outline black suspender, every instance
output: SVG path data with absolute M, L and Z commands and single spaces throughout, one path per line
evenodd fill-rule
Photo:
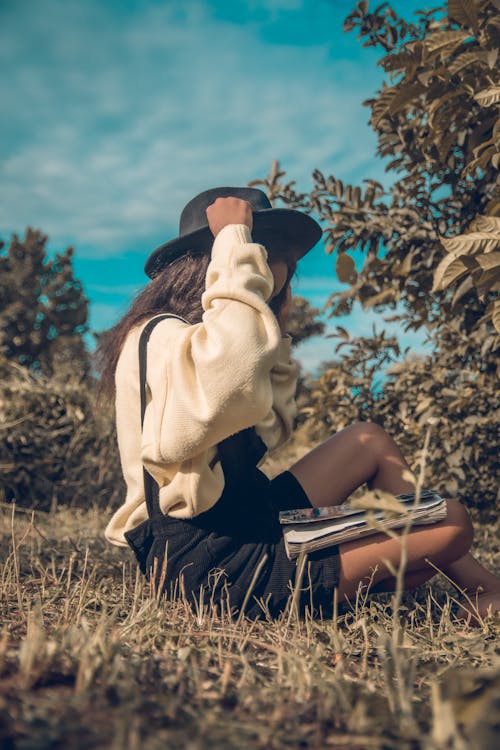
M 146 382 L 147 360 L 147 344 L 153 329 L 160 321 L 170 318 L 175 318 L 187 323 L 184 319 L 179 316 L 172 314 L 166 313 L 157 316 L 148 321 L 141 333 L 139 343 L 139 365 L 140 387 L 141 421 L 141 431 L 142 433 L 145 412 L 146 408 Z M 149 517 L 151 519 L 160 512 L 159 505 L 159 488 L 157 483 L 148 471 L 143 466 L 143 476 L 146 505 Z
M 212 469 L 217 461 L 221 461 L 226 483 L 241 480 L 241 476 L 247 476 L 255 467 L 266 452 L 267 448 L 255 431 L 252 426 L 233 435 L 218 443 L 217 452 L 210 465 Z M 141 420 L 141 430 L 142 432 L 146 405 L 147 344 L 152 331 L 156 324 L 165 319 L 175 318 L 187 323 L 183 318 L 174 314 L 165 313 L 157 316 L 148 321 L 141 333 L 139 344 L 139 364 L 140 386 Z M 159 504 L 159 486 L 148 471 L 143 466 L 143 476 L 146 505 L 149 518 L 152 519 L 162 515 Z

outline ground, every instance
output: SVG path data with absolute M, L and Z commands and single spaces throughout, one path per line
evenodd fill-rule
M 128 551 L 109 546 L 102 536 L 105 514 L 99 510 L 60 509 L 48 514 L 5 506 L 0 509 L 1 530 L 0 605 L 3 617 L 0 647 L 0 747 L 23 750 L 57 748 L 190 748 L 345 748 L 496 748 L 495 735 L 500 725 L 500 673 L 497 623 L 488 620 L 479 628 L 464 627 L 455 618 L 454 589 L 438 578 L 414 594 L 368 596 L 362 591 L 346 614 L 334 620 L 298 620 L 291 609 L 276 622 L 224 621 L 206 612 L 193 613 L 185 604 L 153 600 Z M 498 528 L 477 525 L 477 551 L 483 562 L 499 570 Z

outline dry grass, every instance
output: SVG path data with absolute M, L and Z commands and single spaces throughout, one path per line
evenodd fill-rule
M 60 509 L 50 514 L 1 508 L 0 606 L 3 615 L 0 645 L 0 746 L 20 750 L 54 748 L 314 748 L 496 748 L 494 731 L 499 728 L 500 674 L 495 626 L 491 621 L 476 629 L 464 628 L 454 620 L 452 603 L 446 583 L 423 588 L 416 597 L 404 594 L 398 609 L 389 595 L 368 597 L 362 591 L 347 613 L 333 621 L 296 620 L 290 613 L 275 622 L 223 621 L 206 612 L 193 613 L 184 603 L 154 602 L 127 552 L 107 545 L 103 538 L 103 512 Z M 487 527 L 481 531 L 482 560 L 493 566 L 498 559 L 497 530 Z

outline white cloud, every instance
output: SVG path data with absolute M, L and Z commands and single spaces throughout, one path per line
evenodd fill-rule
M 243 184 L 266 173 L 272 158 L 279 158 L 292 177 L 308 183 L 312 168 L 318 166 L 348 179 L 372 162 L 374 143 L 366 126 L 367 113 L 360 104 L 367 74 L 346 60 L 332 61 L 325 46 L 298 48 L 287 44 L 273 45 L 259 38 L 253 25 L 246 27 L 214 19 L 204 3 L 174 1 L 128 14 L 115 14 L 103 4 L 51 1 L 32 3 L 21 24 L 6 14 L 0 59 L 6 72 L 1 99 L 10 118 L 11 144 L 0 165 L 0 228 L 21 231 L 28 224 L 42 227 L 56 244 L 76 244 L 79 252 L 89 256 L 117 253 L 133 243 L 149 247 L 175 233 L 181 208 L 195 193 L 215 184 Z M 275 10 L 296 7 L 296 2 L 274 2 Z

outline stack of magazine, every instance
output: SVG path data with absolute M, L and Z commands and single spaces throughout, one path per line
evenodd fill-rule
M 368 510 L 355 507 L 348 503 L 335 506 L 280 511 L 279 518 L 282 527 L 286 551 L 289 559 L 294 559 L 302 552 L 309 552 L 378 532 L 385 529 L 394 529 L 404 527 L 411 519 L 411 525 L 431 524 L 446 517 L 446 502 L 434 490 L 422 490 L 416 504 L 415 493 L 395 495 L 400 504 L 400 512 L 372 509 Z

